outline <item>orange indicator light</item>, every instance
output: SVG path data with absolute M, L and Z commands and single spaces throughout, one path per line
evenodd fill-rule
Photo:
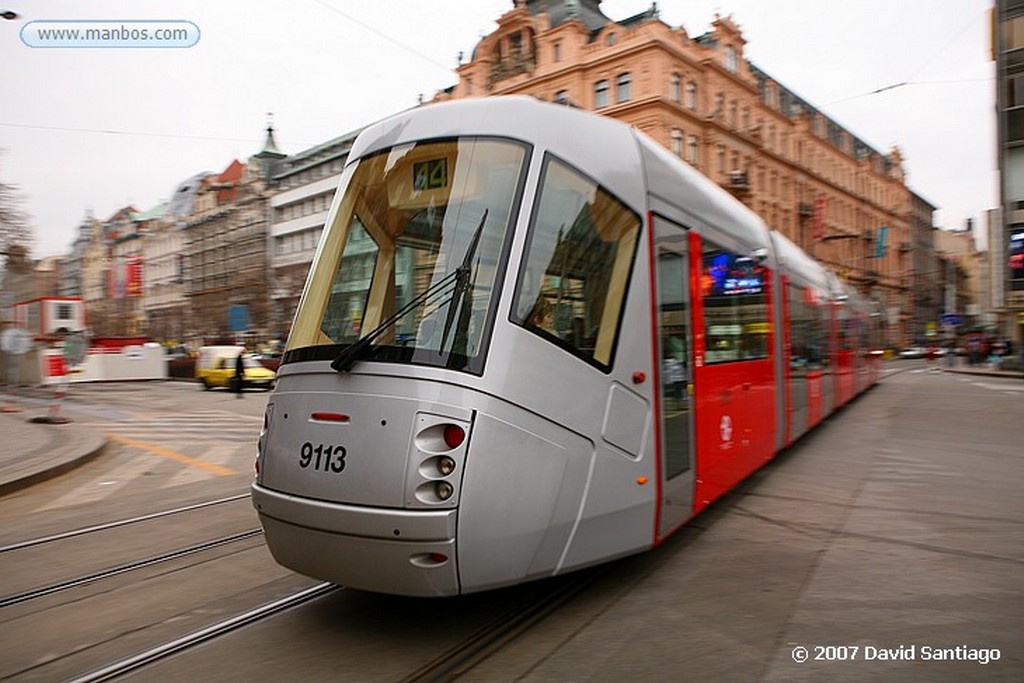
M 637 483 L 642 486 L 647 484 L 649 480 L 647 476 L 642 476 L 637 478 Z

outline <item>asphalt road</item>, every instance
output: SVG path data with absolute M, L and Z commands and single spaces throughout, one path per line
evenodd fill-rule
M 1024 681 L 1024 500 L 1019 487 L 1024 478 L 1024 381 L 933 373 L 911 360 L 887 366 L 899 370 L 774 461 L 653 552 L 618 561 L 591 587 L 463 677 L 466 681 L 699 681 Z M 0 500 L 0 544 L 99 522 L 244 492 L 251 478 L 252 448 L 266 396 L 248 393 L 242 400 L 178 383 L 74 387 L 67 405 L 72 415 L 118 438 L 102 457 L 71 473 Z M 0 676 L 20 680 L 61 680 L 313 583 L 277 568 L 257 541 L 223 551 L 75 594 L 0 609 L 0 628 L 5 634 Z M 329 595 L 136 673 L 132 679 L 395 681 L 448 648 L 523 598 L 522 588 L 451 600 L 408 600 L 348 591 Z M 3 595 L 30 585 L 44 566 L 46 582 L 106 564 L 114 546 L 127 558 L 243 530 L 253 518 L 244 501 L 226 504 L 223 511 L 184 515 L 175 523 L 160 522 L 157 533 L 118 532 L 107 540 L 37 548 L 30 554 L 0 554 Z

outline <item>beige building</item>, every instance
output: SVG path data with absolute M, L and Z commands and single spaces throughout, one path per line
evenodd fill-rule
M 482 39 L 469 59 L 458 66 L 458 83 L 434 100 L 509 94 L 524 94 L 601 113 L 627 122 L 647 134 L 725 188 L 787 236 L 859 288 L 879 306 L 887 325 L 887 342 L 894 346 L 906 345 L 914 334 L 915 299 L 909 282 L 914 274 L 911 192 L 905 183 L 900 150 L 878 151 L 745 59 L 744 35 L 733 19 L 717 17 L 710 32 L 694 37 L 661 21 L 656 8 L 618 22 L 602 14 L 599 0 L 519 0 L 498 21 L 498 30 Z
M 970 231 L 956 231 L 936 230 L 935 235 L 935 247 L 939 254 L 940 276 L 943 298 L 943 313 L 961 314 L 964 318 L 964 326 L 959 332 L 981 325 L 981 310 L 978 303 L 985 297 L 986 284 L 983 270 L 984 258 L 982 253 L 977 250 L 974 237 Z
M 144 235 L 143 249 L 144 263 L 144 293 L 143 304 L 147 321 L 146 332 L 150 337 L 164 342 L 177 344 L 184 341 L 189 311 L 185 295 L 184 272 L 185 224 L 193 212 L 196 196 L 207 174 L 199 173 L 179 183 L 159 220 L 153 221 Z

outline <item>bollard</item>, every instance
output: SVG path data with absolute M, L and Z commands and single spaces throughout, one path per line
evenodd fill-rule
M 5 413 L 10 413 L 21 412 L 22 409 L 19 407 L 18 402 L 17 394 L 9 387 L 5 394 L 4 405 L 0 408 L 0 412 Z
M 67 382 L 61 382 L 57 386 L 52 400 L 48 409 L 48 414 L 44 416 L 37 416 L 28 421 L 33 423 L 56 424 L 66 424 L 72 421 L 69 417 L 59 415 L 61 402 L 66 394 Z
M 3 404 L 3 408 L 0 408 L 0 413 L 18 413 L 22 412 L 22 409 L 18 408 L 17 401 L 17 394 L 12 391 L 8 388 L 7 392 L 4 395 Z

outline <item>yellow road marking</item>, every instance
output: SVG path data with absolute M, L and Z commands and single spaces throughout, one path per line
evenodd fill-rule
M 107 432 L 106 437 L 112 440 L 189 466 L 198 468 L 222 476 L 228 476 L 238 474 L 238 472 L 229 468 L 207 462 L 179 453 L 175 451 L 120 435 Z

